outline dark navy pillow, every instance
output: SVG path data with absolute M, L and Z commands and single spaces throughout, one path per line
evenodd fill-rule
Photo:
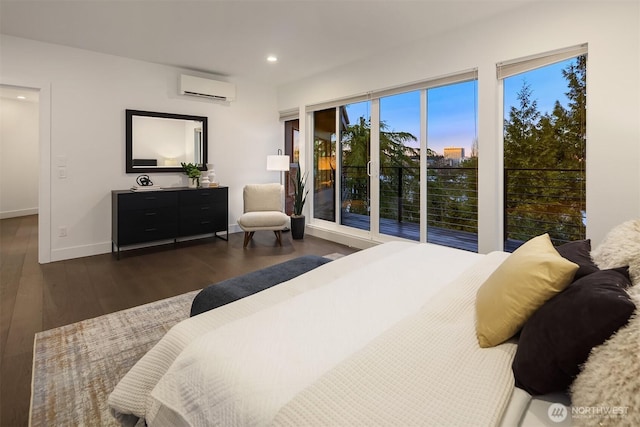
M 579 265 L 579 268 L 574 277 L 574 281 L 589 274 L 599 271 L 599 269 L 593 261 L 590 254 L 591 250 L 591 243 L 589 238 L 585 240 L 581 240 L 569 242 L 559 246 L 556 248 L 560 255 L 566 259 Z
M 532 315 L 522 328 L 514 361 L 512 366 L 517 386 L 533 395 L 537 395 L 567 390 L 579 372 L 581 366 L 587 359 L 592 348 L 601 344 L 626 323 L 636 308 L 625 289 L 631 285 L 628 273 L 628 267 L 598 271 L 587 275 L 575 281 L 563 291 L 548 301 Z

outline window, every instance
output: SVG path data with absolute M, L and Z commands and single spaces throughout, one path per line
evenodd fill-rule
M 473 80 L 432 88 L 427 91 L 427 122 L 428 126 L 427 143 L 427 198 L 426 202 L 427 218 L 427 242 L 478 252 L 477 178 L 478 158 L 477 121 L 477 80 Z
M 586 173 L 586 45 L 531 59 L 498 66 L 498 77 L 503 78 L 504 100 L 504 224 L 505 250 L 511 251 L 530 238 L 548 231 L 555 244 L 585 238 L 586 218 Z

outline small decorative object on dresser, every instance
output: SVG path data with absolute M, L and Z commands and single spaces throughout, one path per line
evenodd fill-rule
M 305 188 L 306 184 L 306 174 L 303 176 L 301 172 L 301 168 L 298 163 L 295 168 L 296 170 L 295 177 L 291 178 L 294 191 L 293 213 L 291 216 L 291 228 L 292 238 L 298 240 L 304 238 L 305 218 L 303 214 L 303 208 L 306 201 L 306 197 L 308 192 Z
M 219 184 L 216 178 L 216 172 L 215 174 L 214 164 L 210 163 L 209 163 L 205 166 L 207 166 L 207 174 L 209 178 L 210 183 L 209 186 L 212 187 L 217 187 L 220 185 Z

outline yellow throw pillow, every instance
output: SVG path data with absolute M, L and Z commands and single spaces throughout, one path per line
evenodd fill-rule
M 560 292 L 570 284 L 579 266 L 562 257 L 554 247 L 548 234 L 544 234 L 528 241 L 511 254 L 489 277 L 478 290 L 476 297 L 476 332 L 480 347 L 491 347 L 503 343 L 517 333 L 531 315 L 549 299 Z

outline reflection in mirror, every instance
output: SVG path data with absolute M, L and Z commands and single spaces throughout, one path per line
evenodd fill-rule
M 126 110 L 126 171 L 130 173 L 149 172 L 182 172 L 181 163 L 192 163 L 202 165 L 203 171 L 207 162 L 207 117 L 132 110 Z

